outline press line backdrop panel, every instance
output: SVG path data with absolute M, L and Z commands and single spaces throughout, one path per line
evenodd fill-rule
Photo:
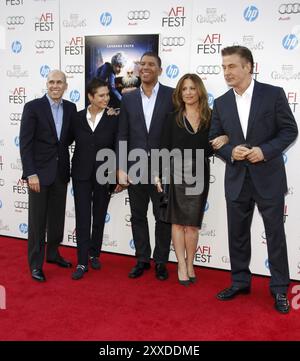
M 185 72 L 195 72 L 202 78 L 207 89 L 211 107 L 214 99 L 227 91 L 221 68 L 221 48 L 233 44 L 245 45 L 253 51 L 255 63 L 254 78 L 262 82 L 266 82 L 283 87 L 286 93 L 292 110 L 298 123 L 300 113 L 298 99 L 300 92 L 299 50 L 300 46 L 300 4 L 278 0 L 258 0 L 254 3 L 246 1 L 196 0 L 165 0 L 154 2 L 130 0 L 124 5 L 116 0 L 87 0 L 83 2 L 70 0 L 2 0 L 0 6 L 0 68 L 1 90 L 0 105 L 1 109 L 0 156 L 0 235 L 27 238 L 28 230 L 27 210 L 28 206 L 28 187 L 21 179 L 21 164 L 19 152 L 19 131 L 21 115 L 24 103 L 45 93 L 46 76 L 51 69 L 60 68 L 67 73 L 69 87 L 64 97 L 76 103 L 78 111 L 84 107 L 84 72 L 85 60 L 84 37 L 92 35 L 160 34 L 160 54 L 164 69 L 159 81 L 174 87 L 179 79 Z M 194 264 L 215 268 L 230 269 L 227 238 L 226 210 L 224 196 L 224 162 L 214 157 L 211 163 L 211 180 L 209 196 Z M 288 191 L 285 204 L 285 222 L 291 278 L 300 280 L 300 214 L 298 205 L 300 200 L 299 189 L 299 141 L 284 154 L 288 177 Z M 103 247 L 105 251 L 134 255 L 134 247 L 131 230 L 129 201 L 127 191 L 112 197 L 106 220 Z M 256 209 L 254 216 L 252 230 L 252 253 L 251 270 L 256 274 L 269 275 L 265 236 L 262 219 Z M 69 183 L 66 213 L 65 233 L 63 244 L 76 247 L 75 214 L 72 187 Z M 151 239 L 153 245 L 154 222 L 151 206 L 149 212 Z M 171 246 L 170 260 L 175 261 L 174 251 Z

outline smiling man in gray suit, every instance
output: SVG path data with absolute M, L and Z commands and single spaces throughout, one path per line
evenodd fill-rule
M 141 87 L 125 95 L 122 100 L 119 123 L 118 144 L 120 147 L 120 141 L 127 141 L 128 152 L 137 149 L 143 149 L 148 155 L 148 170 L 150 169 L 151 159 L 150 155 L 151 149 L 159 149 L 161 134 L 167 114 L 173 110 L 172 95 L 173 89 L 163 85 L 158 82 L 158 78 L 162 71 L 161 64 L 161 60 L 157 54 L 152 52 L 147 52 L 142 55 L 140 63 L 140 71 Z M 166 262 L 168 261 L 171 237 L 171 229 L 170 225 L 159 220 L 159 195 L 154 184 L 152 184 L 150 171 L 149 171 L 147 184 L 137 183 L 133 183 L 124 168 L 124 162 L 119 167 L 118 173 L 119 183 L 128 186 L 132 218 L 131 218 L 133 237 L 136 250 L 137 264 L 129 274 L 129 278 L 136 278 L 142 275 L 144 271 L 150 268 L 151 247 L 150 244 L 147 212 L 150 199 L 153 205 L 153 211 L 155 218 L 155 247 L 153 255 L 155 263 L 155 270 L 157 279 L 165 281 L 168 277 L 168 273 L 166 267 Z M 126 162 L 125 168 L 129 168 L 137 162 Z M 125 156 L 119 147 L 117 156 Z

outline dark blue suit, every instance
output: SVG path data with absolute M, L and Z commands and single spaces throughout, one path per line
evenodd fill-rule
M 36 268 L 41 269 L 44 261 L 45 235 L 47 226 L 47 260 L 54 260 L 59 257 L 58 252 L 58 245 L 63 239 L 67 183 L 69 182 L 70 176 L 70 166 L 68 145 L 70 140 L 70 126 L 72 117 L 76 116 L 76 106 L 69 101 L 63 100 L 63 118 L 60 139 L 58 139 L 49 101 L 45 95 L 41 98 L 33 100 L 25 104 L 22 116 L 20 132 L 20 151 L 23 169 L 23 179 L 27 179 L 29 175 L 38 175 L 40 184 L 40 193 L 33 192 L 29 189 L 29 223 L 28 246 L 28 257 L 31 270 Z
M 167 114 L 173 110 L 172 95 L 174 89 L 160 84 L 149 130 L 148 132 L 145 121 L 140 88 L 124 95 L 122 99 L 119 126 L 118 141 L 127 141 L 128 152 L 135 149 L 143 149 L 148 154 L 153 149 L 159 149 L 162 130 L 166 120 Z M 153 205 L 153 211 L 156 223 L 155 230 L 155 247 L 153 257 L 156 263 L 164 263 L 168 261 L 169 251 L 171 236 L 171 228 L 169 224 L 164 223 L 159 220 L 159 195 L 153 184 L 137 184 L 135 185 L 130 185 L 128 189 L 130 200 L 132 229 L 138 261 L 145 262 L 149 262 L 151 254 L 147 216 L 147 212 L 150 199 Z M 120 159 L 119 163 L 119 168 L 124 169 L 124 166 L 128 166 L 128 171 L 135 162 L 129 162 L 125 165 L 125 159 Z M 127 156 L 127 154 L 122 154 L 117 147 L 117 157 Z M 147 182 L 151 183 L 150 174 Z M 150 156 L 148 160 L 150 166 Z
M 75 149 L 72 161 L 72 168 L 71 172 L 74 190 L 75 207 L 76 217 L 76 229 L 78 260 L 78 264 L 87 266 L 88 262 L 88 255 L 92 257 L 99 257 L 101 249 L 105 219 L 108 205 L 110 198 L 109 189 L 107 185 L 99 184 L 96 179 L 96 172 L 101 163 L 96 160 L 97 152 L 102 149 L 108 149 L 115 150 L 115 146 L 118 127 L 118 117 L 110 115 L 105 111 L 99 123 L 93 132 L 86 119 L 87 109 L 78 112 L 78 116 L 72 124 L 72 132 L 75 143 Z M 92 224 L 92 235 L 91 232 L 91 218 L 93 219 Z
M 250 229 L 255 202 L 263 218 L 267 239 L 269 265 L 271 276 L 270 286 L 273 293 L 285 293 L 289 283 L 289 275 L 286 244 L 283 220 L 284 202 L 284 196 L 287 190 L 287 184 L 285 168 L 282 153 L 297 137 L 298 132 L 296 123 L 282 88 L 260 83 L 255 81 L 250 110 L 246 139 L 243 133 L 240 122 L 234 93 L 232 89 L 219 98 L 215 100 L 210 133 L 211 140 L 218 135 L 225 134 L 229 137 L 229 143 L 216 152 L 226 161 L 225 184 L 225 193 L 227 204 L 227 209 L 229 240 L 229 246 L 233 285 L 240 287 L 249 286 L 251 275 L 249 268 L 251 253 Z M 245 143 L 260 147 L 264 155 L 264 161 L 252 164 L 246 160 L 231 162 L 232 151 L 235 146 Z

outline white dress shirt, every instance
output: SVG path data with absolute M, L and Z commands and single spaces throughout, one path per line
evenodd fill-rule
M 90 105 L 87 109 L 87 111 L 86 118 L 89 125 L 92 131 L 94 132 L 102 117 L 104 113 L 104 109 L 96 115 L 94 123 L 92 120 L 92 116 L 89 110 Z
M 142 88 L 142 85 L 140 88 L 142 100 L 143 110 L 146 123 L 146 125 L 148 132 L 149 132 L 151 121 L 153 113 L 159 87 L 159 82 L 157 82 L 152 91 L 152 93 L 150 97 L 147 97 L 144 92 Z
M 239 117 L 241 125 L 245 139 L 246 139 L 248 124 L 250 109 L 254 86 L 254 80 L 252 79 L 250 84 L 249 86 L 241 96 L 234 91 L 237 107 Z

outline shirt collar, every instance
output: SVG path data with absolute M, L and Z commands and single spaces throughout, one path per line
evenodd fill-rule
M 254 88 L 254 79 L 252 78 L 250 85 L 248 87 L 242 95 L 240 95 L 234 90 L 235 97 L 252 97 L 253 92 Z
M 150 95 L 154 95 L 156 96 L 158 92 L 159 88 L 159 82 L 157 82 L 155 86 L 154 86 L 152 90 L 152 94 Z M 142 85 L 140 87 L 141 94 L 146 96 L 143 90 Z
M 90 108 L 90 104 L 87 108 L 87 111 L 86 116 L 87 120 L 91 120 L 92 117 L 89 109 Z M 105 110 L 104 108 L 101 112 L 97 113 L 97 116 L 99 116 L 103 114 Z
M 46 96 L 49 102 L 51 107 L 54 105 L 56 105 L 61 106 L 63 103 L 63 99 L 60 99 L 60 101 L 58 103 L 54 101 L 54 100 L 50 98 L 48 94 L 46 94 Z

